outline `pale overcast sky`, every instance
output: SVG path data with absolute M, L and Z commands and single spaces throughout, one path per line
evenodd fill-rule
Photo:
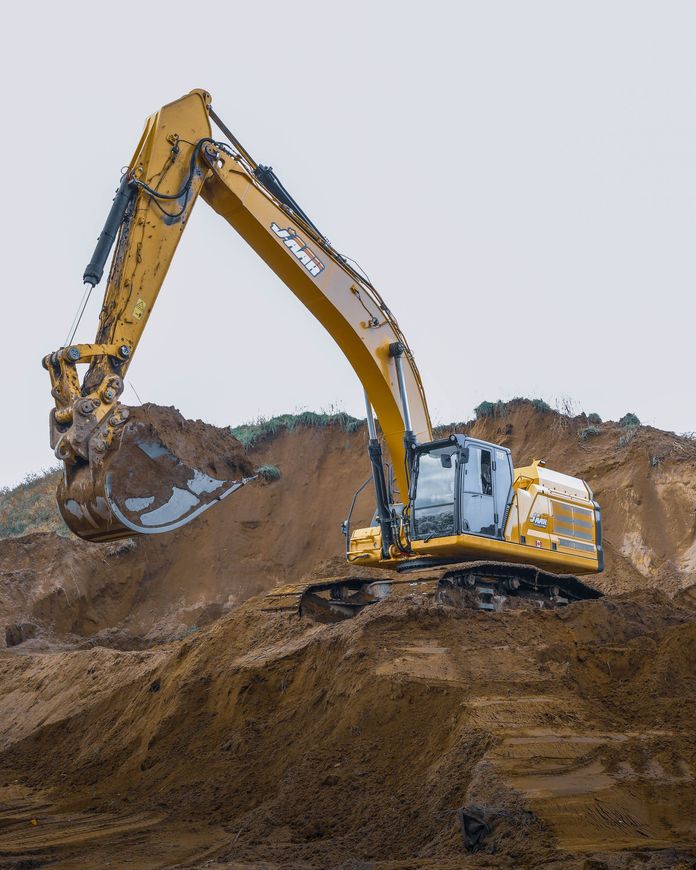
M 62 344 L 82 292 L 81 277 L 117 186 L 120 168 L 129 160 L 148 114 L 197 86 L 210 90 L 216 110 L 256 159 L 273 166 L 293 195 L 340 250 L 358 259 L 395 313 L 416 355 L 435 422 L 468 419 L 479 401 L 519 395 L 574 399 L 577 409 L 616 419 L 631 409 L 645 422 L 681 432 L 696 429 L 693 381 L 696 265 L 696 3 L 605 0 L 479 2 L 286 2 L 194 4 L 175 1 L 100 3 L 12 3 L 4 12 L 2 164 L 4 168 L 2 430 L 0 437 L 0 486 L 54 462 L 48 443 L 49 379 L 39 359 Z M 289 411 L 338 407 L 363 416 L 362 387 L 330 338 L 255 254 L 200 199 L 129 373 L 141 400 L 177 405 L 184 414 L 224 425 Z M 93 341 L 102 290 L 99 285 L 76 338 Z M 138 403 L 130 386 L 124 400 Z

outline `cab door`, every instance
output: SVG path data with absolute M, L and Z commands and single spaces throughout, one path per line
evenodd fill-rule
M 462 478 L 461 509 L 460 514 L 462 531 L 482 535 L 496 536 L 494 488 L 494 468 L 492 450 L 469 443 L 465 452 L 465 460 Z

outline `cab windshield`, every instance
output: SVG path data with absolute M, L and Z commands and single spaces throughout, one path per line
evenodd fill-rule
M 413 503 L 414 537 L 422 539 L 446 536 L 455 534 L 454 498 L 458 459 L 457 445 L 419 454 L 417 465 L 416 491 Z

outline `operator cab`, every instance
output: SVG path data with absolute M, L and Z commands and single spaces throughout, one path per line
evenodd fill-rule
M 412 540 L 425 540 L 462 534 L 483 535 L 502 539 L 509 505 L 512 497 L 513 466 L 510 449 L 461 435 L 452 435 L 447 439 L 417 446 L 415 451 L 410 498 L 411 509 L 410 534 Z

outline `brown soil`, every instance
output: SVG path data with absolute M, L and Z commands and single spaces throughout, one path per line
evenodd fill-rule
M 337 427 L 294 430 L 259 445 L 249 456 L 251 464 L 275 463 L 283 473 L 280 481 L 250 486 L 172 536 L 99 546 L 40 534 L 0 542 L 0 611 L 9 647 L 0 653 L 0 867 L 95 867 L 376 868 L 548 867 L 580 869 L 693 867 L 696 860 L 696 680 L 692 669 L 696 654 L 696 462 L 690 441 L 643 427 L 618 445 L 627 432 L 609 423 L 588 442 L 577 437 L 585 422 L 537 412 L 522 403 L 503 418 L 475 422 L 473 434 L 512 446 L 518 465 L 543 454 L 550 465 L 588 478 L 604 508 L 608 567 L 600 582 L 609 597 L 551 612 L 525 608 L 494 614 L 436 605 L 415 596 L 374 605 L 352 621 L 331 625 L 260 611 L 255 594 L 322 568 L 341 548 L 339 525 L 355 488 L 367 475 L 364 430 L 348 434 Z M 477 854 L 465 851 L 455 812 L 462 806 L 486 818 L 490 831 Z
M 166 480 L 161 497 L 164 501 L 170 496 L 169 481 L 184 488 L 191 469 L 196 469 L 217 480 L 232 481 L 253 475 L 253 467 L 239 442 L 231 436 L 228 428 L 215 427 L 200 421 L 188 421 L 174 408 L 166 408 L 148 403 L 129 409 L 129 417 L 122 430 L 122 447 L 113 454 L 114 460 L 111 466 L 123 482 L 121 497 L 141 496 L 144 491 L 152 492 L 159 498 L 158 483 Z M 165 448 L 169 452 L 163 456 L 150 457 L 135 445 L 148 442 Z

